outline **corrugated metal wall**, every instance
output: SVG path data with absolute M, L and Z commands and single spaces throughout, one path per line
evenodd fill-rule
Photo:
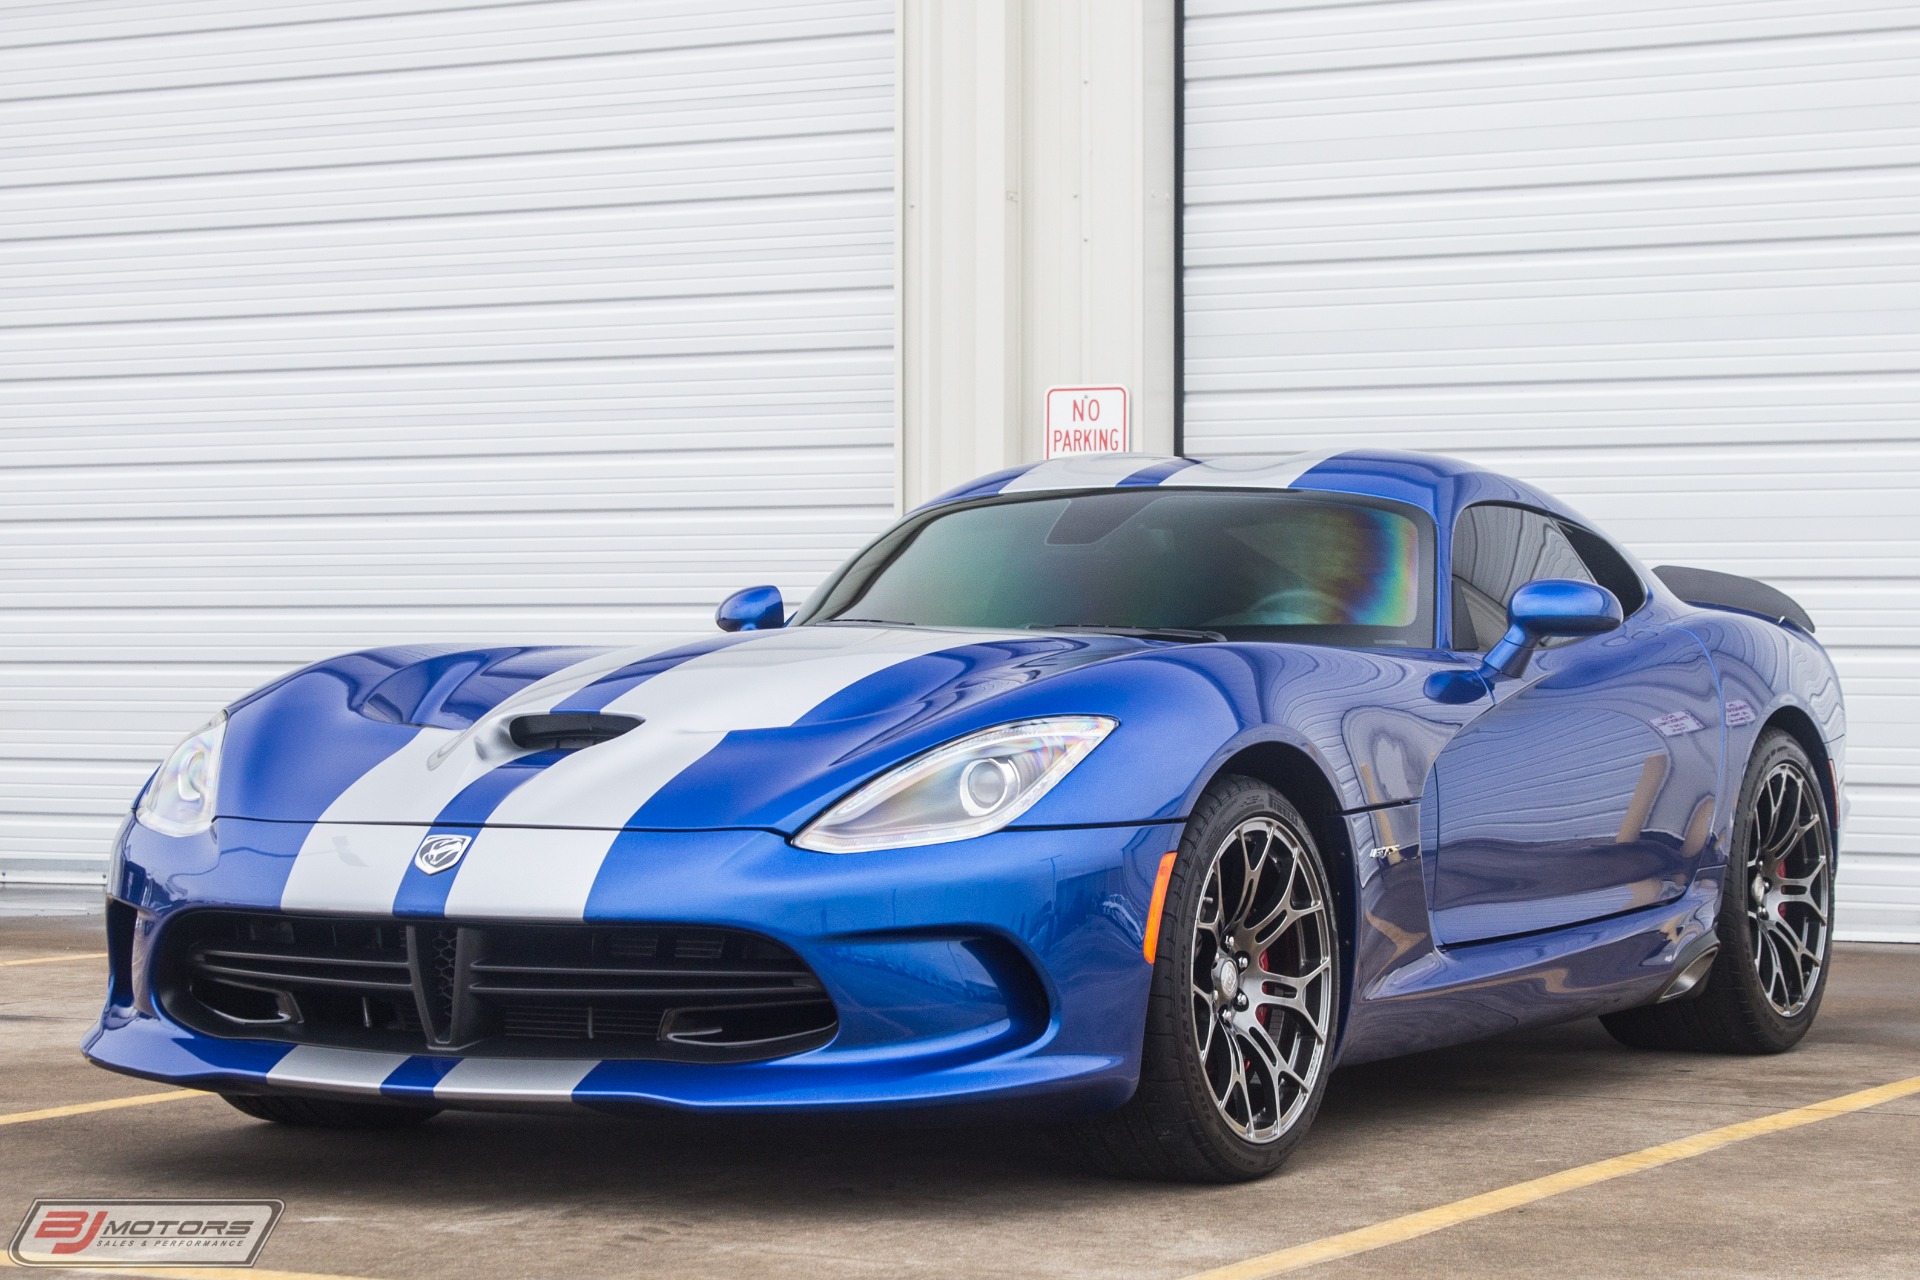
M 160 3 L 0 4 L 0 878 L 97 879 L 110 833 L 148 768 L 215 706 L 292 665 L 339 650 L 401 640 L 617 642 L 706 629 L 724 591 L 765 580 L 800 593 L 888 518 L 893 498 L 893 6 L 889 0 L 553 0 L 538 2 L 168 0 Z
M 1372 443 L 1477 456 L 1560 493 L 1653 562 L 1691 563 L 1766 578 L 1803 600 L 1841 667 L 1849 700 L 1852 817 L 1840 879 L 1843 936 L 1920 940 L 1920 36 L 1909 5 L 1881 0 L 1427 0 L 1418 4 L 1187 0 L 1185 142 L 1186 442 L 1199 455 Z

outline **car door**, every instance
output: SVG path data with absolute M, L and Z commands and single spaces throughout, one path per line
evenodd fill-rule
M 1496 679 L 1495 695 L 1436 757 L 1437 840 L 1430 890 L 1436 940 L 1447 946 L 1558 928 L 1669 900 L 1683 893 L 1707 841 L 1717 780 L 1721 717 L 1716 686 L 1706 653 L 1691 633 L 1660 623 L 1631 567 L 1598 536 L 1528 508 L 1485 503 L 1465 510 L 1456 526 L 1451 570 L 1455 620 L 1454 647 L 1464 658 L 1483 654 L 1506 628 L 1506 602 L 1523 583 L 1544 577 L 1597 581 L 1615 591 L 1631 615 L 1617 632 L 1541 648 L 1522 677 Z

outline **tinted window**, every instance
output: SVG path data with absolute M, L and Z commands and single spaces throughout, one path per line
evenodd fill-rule
M 1431 647 L 1431 525 L 1422 512 L 1396 503 L 1291 494 L 1138 489 L 984 502 L 911 517 L 855 559 L 802 615 L 801 622 L 869 620 L 922 625 L 1018 629 L 1061 625 L 1202 628 L 1236 639 L 1279 639 L 1361 647 Z
M 1507 605 L 1517 588 L 1539 578 L 1565 578 L 1590 582 L 1596 581 L 1568 540 L 1558 521 L 1524 508 L 1494 504 L 1470 506 L 1456 524 L 1452 564 L 1453 646 L 1456 650 L 1485 652 L 1507 631 Z
M 1569 541 L 1585 563 L 1594 580 L 1614 594 L 1621 604 L 1624 615 L 1631 616 L 1643 606 L 1647 597 L 1646 589 L 1638 574 L 1624 556 L 1602 537 L 1577 525 L 1563 524 L 1563 529 Z

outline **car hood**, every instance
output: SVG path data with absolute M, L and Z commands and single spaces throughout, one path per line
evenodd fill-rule
M 790 832 L 826 803 L 878 769 L 973 728 L 1042 712 L 1046 701 L 1032 696 L 1050 681 L 1095 662 L 1165 650 L 1133 638 L 832 625 L 727 635 L 672 649 L 391 649 L 351 655 L 299 671 L 232 707 L 219 793 L 220 816 L 280 821 L 658 829 L 756 827 Z M 642 723 L 623 734 L 576 751 L 517 747 L 510 726 L 520 716 L 595 713 L 633 717 Z M 1098 711 L 1080 698 L 1053 711 Z

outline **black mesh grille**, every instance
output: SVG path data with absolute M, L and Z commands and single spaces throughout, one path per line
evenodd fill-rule
M 674 954 L 676 958 L 690 960 L 710 960 L 719 958 L 723 954 L 724 938 L 719 935 L 701 935 L 699 936 L 683 936 L 675 940 Z
M 737 930 L 701 927 L 422 923 L 203 910 L 170 921 L 161 940 L 157 987 L 168 1014 L 205 1034 L 407 1052 L 444 1050 L 512 1056 L 593 1056 L 714 1061 L 756 1060 L 792 1054 L 827 1042 L 837 1026 L 834 1008 L 814 974 L 791 950 L 770 939 Z
M 503 1029 L 510 1036 L 567 1040 L 623 1041 L 635 1038 L 650 1040 L 657 1038 L 662 1019 L 657 1012 L 586 1007 L 548 1007 L 533 1005 L 508 1006 L 502 1010 Z
M 425 953 L 421 965 L 421 975 L 428 1012 L 437 1038 L 445 1039 L 450 1035 L 453 1018 L 458 947 L 458 930 L 450 927 L 416 927 L 414 933 Z

